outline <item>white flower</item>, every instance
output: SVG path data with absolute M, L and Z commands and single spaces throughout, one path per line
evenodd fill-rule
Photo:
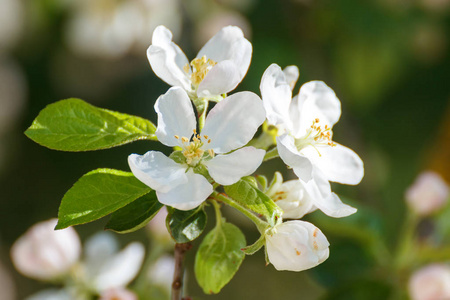
M 50 280 L 67 274 L 72 266 L 78 261 L 81 250 L 81 244 L 78 236 L 76 232 L 73 228 L 69 228 L 55 231 L 54 229 L 57 223 L 57 219 L 52 219 L 47 221 L 38 223 L 33 226 L 12 245 L 11 252 L 12 260 L 17 270 L 26 276 L 40 280 Z
M 172 34 L 165 26 L 158 26 L 153 33 L 152 44 L 147 51 L 147 56 L 151 66 L 156 75 L 170 85 L 184 88 L 193 99 L 198 98 L 206 98 L 217 101 L 222 99 L 221 95 L 232 91 L 241 81 L 247 72 L 251 60 L 252 48 L 251 44 L 248 40 L 244 38 L 242 31 L 238 27 L 228 26 L 223 28 L 203 46 L 194 60 L 189 63 L 188 59 L 181 49 L 172 40 Z
M 159 286 L 165 289 L 170 294 L 172 284 L 175 265 L 175 259 L 171 256 L 163 255 L 149 268 L 148 273 L 149 284 Z
M 72 294 L 69 290 L 65 289 L 47 289 L 38 292 L 26 298 L 25 300 L 82 300 L 82 298 L 78 297 L 77 296 Z
M 85 245 L 85 261 L 83 262 L 80 276 L 87 286 L 92 290 L 101 293 L 111 289 L 125 287 L 128 283 L 132 281 L 139 271 L 143 261 L 145 253 L 144 247 L 141 243 L 135 242 L 129 244 L 120 252 L 117 241 L 111 233 L 102 232 L 95 235 L 88 240 Z
M 267 194 L 283 211 L 282 219 L 298 219 L 302 218 L 305 214 L 310 213 L 317 208 L 313 205 L 314 201 L 307 192 L 304 187 L 304 183 L 300 180 L 290 180 L 282 183 L 270 190 Z
M 438 300 L 450 299 L 450 267 L 446 265 L 442 264 L 432 264 L 420 269 L 413 274 L 409 281 L 409 293 L 412 300 Z
M 211 177 L 218 183 L 222 185 L 230 185 L 238 181 L 241 177 L 252 174 L 262 162 L 266 151 L 250 147 L 239 148 L 248 143 L 265 119 L 265 113 L 260 98 L 251 92 L 235 93 L 217 104 L 209 113 L 205 121 L 205 126 L 200 134 L 196 134 L 196 120 L 194 110 L 186 92 L 181 87 L 173 87 L 158 99 L 155 105 L 155 109 L 158 114 L 158 125 L 156 134 L 160 142 L 171 147 L 178 146 L 182 148 L 183 162 L 178 163 L 158 151 L 150 151 L 143 155 L 131 154 L 128 159 L 131 170 L 138 179 L 156 191 L 159 202 L 183 210 L 190 210 L 201 204 L 213 191 L 212 186 L 204 176 L 194 173 L 193 169 L 202 165 L 207 168 Z M 225 154 L 235 149 L 239 149 L 231 153 Z
M 363 162 L 356 153 L 350 149 L 332 141 L 332 126 L 339 120 L 341 112 L 340 102 L 331 88 L 319 81 L 308 82 L 301 87 L 299 95 L 293 98 L 291 88 L 295 85 L 299 72 L 295 66 L 290 66 L 283 72 L 278 65 L 272 64 L 265 72 L 262 78 L 260 87 L 263 101 L 269 123 L 276 126 L 282 135 L 277 137 L 277 146 L 280 157 L 287 165 L 293 168 L 295 174 L 305 183 L 305 187 L 308 193 L 315 201 L 314 205 L 328 215 L 335 217 L 343 217 L 353 213 L 357 210 L 342 203 L 338 197 L 331 192 L 330 181 L 354 185 L 360 182 L 364 174 Z
M 449 187 L 439 174 L 429 171 L 428 172 L 424 172 L 419 175 L 414 183 L 406 192 L 405 197 L 410 208 L 419 215 L 428 215 L 436 211 L 445 206 L 448 201 L 449 195 Z
M 312 268 L 326 260 L 329 255 L 329 243 L 326 238 L 320 230 L 310 223 L 303 221 L 296 220 L 282 223 L 269 230 L 266 234 L 266 249 L 269 260 L 277 270 L 300 271 Z
M 133 292 L 127 289 L 123 288 L 114 288 L 106 291 L 101 294 L 99 300 L 138 300 L 138 299 L 137 295 Z

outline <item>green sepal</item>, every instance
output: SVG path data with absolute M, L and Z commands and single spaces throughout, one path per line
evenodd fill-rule
M 241 250 L 247 255 L 252 255 L 261 249 L 265 244 L 266 239 L 264 234 L 260 236 L 260 237 L 256 242 L 251 245 L 247 246 L 242 249 Z
M 244 253 L 241 249 L 246 245 L 245 237 L 238 227 L 230 223 L 219 222 L 219 224 L 205 236 L 196 254 L 194 270 L 197 281 L 206 294 L 212 294 L 219 293 L 222 288 L 231 280 L 239 268 L 245 257 Z
M 58 223 L 55 229 L 62 229 L 71 226 L 91 222 L 107 215 L 125 206 L 135 200 L 149 193 L 151 189 L 134 177 L 133 173 L 110 169 L 96 169 L 82 176 L 66 193 L 62 199 L 58 214 Z
M 232 185 L 224 187 L 226 193 L 237 202 L 241 205 L 250 210 L 265 217 L 268 223 L 273 227 L 281 217 L 282 213 L 281 209 L 276 205 L 274 201 L 261 191 L 250 181 L 243 179 Z
M 139 140 L 156 140 L 155 132 L 156 128 L 153 123 L 140 117 L 134 116 L 99 108 L 89 104 L 84 101 L 79 99 L 71 98 L 51 104 L 42 110 L 29 128 L 24 132 L 28 137 L 37 143 L 54 150 L 71 151 L 88 151 L 105 149 L 125 144 Z
M 268 186 L 268 181 L 266 177 L 262 175 L 256 175 L 255 177 L 258 183 L 261 187 L 262 192 L 263 191 L 266 191 Z
M 159 211 L 164 206 L 157 200 L 156 192 L 152 190 L 147 194 L 134 201 L 122 208 L 114 212 L 105 227 L 106 230 L 111 230 L 120 233 L 127 233 L 135 231 L 145 226 Z
M 184 155 L 183 156 L 182 151 L 174 151 L 169 155 L 169 159 L 170 158 L 177 163 L 182 164 L 186 163 L 186 159 Z
M 168 215 L 166 219 L 166 225 L 173 239 L 178 243 L 186 243 L 194 240 L 199 237 L 205 228 L 207 220 L 207 216 L 204 210 L 202 205 L 197 208 L 187 211 L 178 210 L 170 207 L 168 207 Z

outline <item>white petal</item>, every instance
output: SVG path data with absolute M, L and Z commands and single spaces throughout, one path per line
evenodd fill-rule
M 217 153 L 226 153 L 232 150 L 242 147 L 250 141 L 256 132 L 258 128 L 265 120 L 265 111 L 262 102 L 258 96 L 251 92 L 240 92 L 232 95 L 217 103 L 207 116 L 204 127 L 202 131 L 202 135 L 206 135 L 211 139 L 211 143 L 205 145 L 205 149 L 212 149 Z
M 255 147 L 244 147 L 229 154 L 216 156 L 209 161 L 203 162 L 208 168 L 210 176 L 218 183 L 222 185 L 230 185 L 235 183 L 244 176 L 252 174 L 261 164 L 265 154 L 264 150 L 253 148 Z
M 293 168 L 295 174 L 301 179 L 306 182 L 312 179 L 312 165 L 309 159 L 298 151 L 295 146 L 295 142 L 293 137 L 289 135 L 284 135 L 277 138 L 277 146 L 280 157 L 284 162 L 288 166 Z
M 238 67 L 235 63 L 229 60 L 225 60 L 218 63 L 214 66 L 209 71 L 198 87 L 197 94 L 198 98 L 207 97 L 212 97 L 226 93 L 234 90 L 241 80 Z
M 317 149 L 320 153 L 321 157 L 314 147 L 309 147 L 302 149 L 302 153 L 310 159 L 314 165 L 318 166 L 325 175 L 329 181 L 338 182 L 338 183 L 354 185 L 358 184 L 362 179 L 364 175 L 364 167 L 361 158 L 352 150 L 335 142 L 336 146 L 330 147 L 332 146 L 318 147 Z
M 181 210 L 190 210 L 198 206 L 207 199 L 207 198 L 213 191 L 212 185 L 208 182 L 206 178 L 201 175 L 194 173 L 191 169 L 185 174 L 188 179 L 187 183 L 182 184 L 173 189 L 165 193 L 157 191 L 157 195 L 159 202 L 164 204 L 175 208 Z
M 73 300 L 73 295 L 71 295 L 69 291 L 65 289 L 45 289 L 25 298 L 25 300 Z
M 155 104 L 155 111 L 157 112 L 158 116 L 156 135 L 161 143 L 171 147 L 176 146 L 181 146 L 181 137 L 191 138 L 194 129 L 196 129 L 196 117 L 190 100 L 186 92 L 181 87 L 174 87 L 169 89 L 166 93 L 158 98 Z M 176 140 L 175 135 L 180 138 Z
M 314 167 L 313 174 L 313 179 L 304 185 L 306 192 L 309 196 L 315 206 L 323 212 L 329 216 L 337 218 L 349 216 L 357 211 L 356 209 L 348 205 L 343 203 L 336 194 L 331 192 L 331 188 L 330 184 L 324 174 L 320 172 L 320 170 Z
M 228 26 L 223 28 L 205 44 L 198 54 L 198 58 L 205 56 L 217 62 L 225 60 L 232 60 L 239 69 L 240 78 L 242 79 L 246 74 L 250 64 L 252 52 L 252 44 L 245 38 L 241 29 L 235 26 Z
M 54 229 L 57 223 L 57 219 L 53 219 L 46 221 L 37 223 L 30 228 L 15 242 L 11 248 L 11 255 L 12 261 L 17 270 L 26 276 L 40 280 L 50 280 L 68 273 L 71 267 L 78 261 L 81 251 L 81 244 L 77 233 L 72 227 L 55 231 Z
M 128 158 L 128 162 L 131 170 L 136 178 L 153 189 L 159 192 L 167 192 L 173 188 L 177 187 L 178 185 L 186 183 L 188 179 L 185 174 L 186 168 L 167 157 L 163 153 L 155 151 L 149 151 L 143 155 L 131 154 Z
M 286 124 L 287 129 L 291 127 L 291 122 L 289 116 L 289 106 L 292 97 L 292 93 L 289 85 L 286 80 L 286 76 L 278 65 L 272 64 L 267 68 L 262 77 L 260 86 L 261 94 L 268 121 L 272 125 Z
M 266 247 L 269 260 L 277 270 L 302 271 L 316 266 L 328 258 L 329 254 L 329 244 L 326 238 L 320 230 L 310 223 L 296 220 L 286 222 L 276 226 L 273 235 L 266 234 Z
M 272 198 L 275 202 L 283 211 L 282 219 L 298 219 L 302 218 L 305 214 L 309 213 L 313 208 L 313 201 L 309 195 L 306 191 L 304 187 L 304 183 L 300 180 L 292 180 L 284 182 L 278 189 Z
M 186 73 L 184 72 L 183 67 L 189 63 L 188 59 L 181 49 L 176 44 L 172 42 L 172 33 L 165 26 L 159 26 L 153 31 L 152 44 L 147 51 L 147 56 L 153 70 L 157 76 L 170 85 L 175 86 L 180 86 L 187 90 L 191 89 L 190 81 Z
M 292 91 L 299 77 L 299 70 L 297 66 L 293 65 L 289 66 L 288 66 L 284 69 L 283 70 L 284 75 L 286 76 L 286 80 L 290 87 L 291 91 Z
M 126 247 L 121 251 L 115 255 L 102 266 L 102 268 L 95 278 L 95 286 L 98 292 L 104 291 L 111 288 L 118 287 L 124 287 L 136 276 L 140 269 L 145 255 L 145 248 L 141 243 L 133 242 Z
M 341 113 L 341 105 L 333 90 L 324 83 L 320 81 L 314 81 L 304 84 L 301 88 L 299 94 L 298 104 L 297 108 L 301 109 L 301 114 L 299 119 L 293 119 L 294 133 L 295 137 L 300 137 L 306 134 L 306 130 L 311 126 L 314 119 L 318 118 L 320 121 L 319 125 L 323 127 L 327 124 L 330 128 L 339 120 Z

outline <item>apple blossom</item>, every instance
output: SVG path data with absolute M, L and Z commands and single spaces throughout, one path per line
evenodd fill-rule
M 428 215 L 438 210 L 447 204 L 449 196 L 449 187 L 439 174 L 429 171 L 420 174 L 417 178 L 412 186 L 405 193 L 406 200 L 410 208 L 418 215 Z
M 153 70 L 157 76 L 170 85 L 181 87 L 186 90 L 192 99 L 203 98 L 217 101 L 222 99 L 221 95 L 232 91 L 240 83 L 247 72 L 251 61 L 252 47 L 251 43 L 244 37 L 241 29 L 234 26 L 228 26 L 223 28 L 204 45 L 197 55 L 196 58 L 189 63 L 188 59 L 181 49 L 172 40 L 172 33 L 165 26 L 159 26 L 153 31 L 152 44 L 147 51 L 147 56 Z
M 422 268 L 416 271 L 412 276 L 409 281 L 408 287 L 410 296 L 412 300 L 429 300 L 446 299 L 450 299 L 450 268 L 448 265 L 440 264 L 433 264 Z
M 207 168 L 210 176 L 218 183 L 222 185 L 230 185 L 238 181 L 241 177 L 252 174 L 262 162 L 266 151 L 250 147 L 242 147 L 248 143 L 265 119 L 265 112 L 261 101 L 258 96 L 250 92 L 240 92 L 226 98 L 215 106 L 207 116 L 201 133 L 197 134 L 195 114 L 190 99 L 184 90 L 179 87 L 173 87 L 165 94 L 159 97 L 155 105 L 155 109 L 158 114 L 158 124 L 156 132 L 159 141 L 165 145 L 172 147 L 177 146 L 181 148 L 180 161 L 176 162 L 158 151 L 150 151 L 143 155 L 131 154 L 128 159 L 129 165 L 135 177 L 156 191 L 158 199 L 161 203 L 182 210 L 190 210 L 201 204 L 213 191 L 212 186 L 205 177 L 193 171 L 202 166 Z M 235 152 L 227 153 L 237 148 Z
M 99 300 L 138 300 L 138 299 L 137 295 L 133 292 L 127 289 L 123 288 L 114 288 L 105 291 L 101 294 Z
M 290 180 L 279 184 L 268 191 L 267 194 L 283 211 L 282 219 L 297 219 L 301 218 L 306 214 L 316 209 L 316 208 L 313 204 L 313 200 L 306 191 L 304 187 L 304 183 L 300 180 Z
M 341 112 L 340 102 L 331 88 L 321 81 L 308 82 L 301 87 L 299 94 L 292 99 L 292 89 L 298 77 L 298 69 L 294 66 L 287 67 L 284 72 L 277 64 L 271 64 L 263 75 L 260 87 L 264 106 L 266 110 L 268 123 L 277 127 L 279 135 L 276 139 L 278 152 L 281 158 L 288 166 L 292 167 L 294 172 L 305 185 L 306 190 L 315 201 L 314 205 L 328 215 L 334 217 L 342 217 L 354 213 L 356 209 L 342 203 L 336 194 L 332 193 L 329 181 L 354 185 L 360 182 L 364 174 L 363 162 L 356 153 L 350 149 L 332 141 L 332 126 L 339 120 Z
M 98 233 L 89 239 L 85 245 L 85 260 L 81 265 L 81 270 L 80 277 L 84 280 L 86 285 L 90 287 L 90 289 L 99 293 L 112 289 L 125 287 L 128 283 L 132 281 L 139 271 L 143 261 L 145 253 L 144 247 L 141 243 L 135 242 L 129 244 L 123 250 L 119 251 L 117 241 L 111 233 Z
M 75 230 L 71 228 L 55 231 L 54 229 L 57 223 L 57 219 L 53 219 L 38 223 L 33 226 L 12 245 L 11 252 L 11 257 L 16 269 L 24 275 L 33 278 L 43 280 L 50 280 L 67 274 L 72 266 L 77 262 L 80 256 L 81 248 L 81 244 L 78 236 Z
M 279 271 L 285 270 L 292 271 L 301 271 L 312 268 L 326 260 L 329 255 L 329 242 L 320 230 L 312 224 L 304 221 L 295 220 L 282 223 L 268 230 L 265 235 L 266 241 L 266 249 L 269 261 Z

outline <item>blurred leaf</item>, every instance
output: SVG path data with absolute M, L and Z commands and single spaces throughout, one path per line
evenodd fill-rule
M 281 217 L 281 212 L 280 208 L 276 205 L 274 201 L 258 189 L 256 187 L 256 180 L 250 182 L 244 179 L 243 179 L 232 185 L 224 187 L 226 193 L 237 202 L 247 208 L 257 213 L 262 215 L 266 218 L 270 225 L 275 225 L 277 219 Z
M 195 264 L 195 274 L 198 282 L 204 292 L 208 294 L 219 293 L 222 288 L 231 280 L 239 268 L 245 256 L 244 252 L 240 250 L 246 245 L 245 237 L 238 227 L 229 223 L 219 223 L 213 230 L 206 235 L 201 244 L 196 255 Z
M 199 237 L 205 228 L 207 219 L 206 213 L 204 211 L 202 205 L 197 208 L 192 210 L 187 211 L 183 211 L 171 208 L 168 207 L 168 215 L 166 221 L 167 227 L 170 233 L 174 240 L 178 243 L 186 243 L 191 241 Z
M 57 229 L 62 229 L 72 225 L 77 225 L 93 221 L 109 214 L 125 206 L 135 200 L 149 193 L 151 189 L 136 179 L 132 173 L 111 169 L 97 169 L 82 176 L 64 196 L 59 209 Z
M 149 193 L 134 201 L 122 208 L 114 212 L 105 227 L 107 229 L 115 231 L 119 233 L 127 233 L 135 231 L 145 226 L 158 212 L 163 206 L 157 199 L 155 191 L 150 191 Z
M 385 283 L 377 281 L 367 280 L 358 280 L 346 285 L 340 286 L 338 288 L 330 290 L 325 296 L 320 298 L 320 300 L 370 300 L 389 299 L 391 292 L 391 287 Z
M 148 120 L 138 117 L 111 111 L 95 107 L 79 99 L 73 98 L 59 101 L 49 105 L 41 111 L 30 127 L 26 130 L 25 134 L 34 141 L 50 149 L 66 151 L 89 151 L 110 148 L 139 140 L 148 139 L 155 140 L 155 125 Z

